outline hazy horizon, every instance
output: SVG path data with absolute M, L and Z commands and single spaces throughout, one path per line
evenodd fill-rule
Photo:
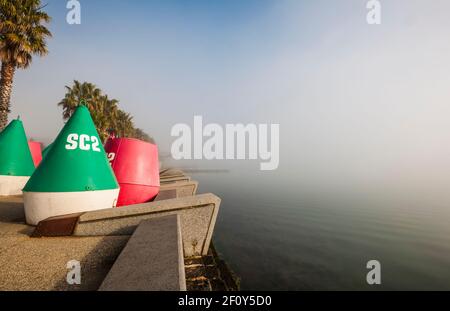
M 17 72 L 14 83 L 10 119 L 21 116 L 29 137 L 48 143 L 52 141 L 63 125 L 62 110 L 55 105 L 64 97 L 65 87 L 75 80 L 93 82 L 112 98 L 119 99 L 121 108 L 134 115 L 135 124 L 156 139 L 162 153 L 167 154 L 171 145 L 170 128 L 178 122 L 192 124 L 194 115 L 202 115 L 206 123 L 280 123 L 280 168 L 273 172 L 258 173 L 258 161 L 182 162 L 185 166 L 222 168 L 257 175 L 261 183 L 276 182 L 282 186 L 301 185 L 306 188 L 335 189 L 360 187 L 373 190 L 381 184 L 389 192 L 401 191 L 448 204 L 447 186 L 450 182 L 450 125 L 448 121 L 450 92 L 450 42 L 448 38 L 450 3 L 446 1 L 382 1 L 382 25 L 366 24 L 366 0 L 349 0 L 331 4 L 327 1 L 194 1 L 187 3 L 183 1 L 82 1 L 82 25 L 66 24 L 66 1 L 49 0 L 45 9 L 53 18 L 50 28 L 54 36 L 49 42 L 50 54 L 43 58 L 35 58 L 30 69 Z

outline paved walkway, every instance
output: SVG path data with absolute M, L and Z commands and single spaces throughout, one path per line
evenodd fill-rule
M 20 197 L 0 198 L 0 290 L 97 290 L 116 259 L 128 240 L 129 236 L 88 237 L 48 238 L 37 239 L 28 237 L 35 228 L 26 225 L 24 221 L 23 203 Z M 69 271 L 66 266 L 69 260 L 78 260 L 81 264 L 81 285 L 69 285 L 66 281 L 66 276 Z

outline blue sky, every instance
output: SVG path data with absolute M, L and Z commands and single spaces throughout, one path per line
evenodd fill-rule
M 111 97 L 120 100 L 121 106 L 135 116 L 135 124 L 155 137 L 163 152 L 168 152 L 171 142 L 170 129 L 176 122 L 191 123 L 194 115 L 201 114 L 206 122 L 224 123 L 281 123 L 281 159 L 279 171 L 271 173 L 286 181 L 298 181 L 298 175 L 309 181 L 339 183 L 343 178 L 354 183 L 395 181 L 400 176 L 418 184 L 426 178 L 442 187 L 450 174 L 450 148 L 448 142 L 450 104 L 450 60 L 449 20 L 450 2 L 442 0 L 408 0 L 382 1 L 382 25 L 372 26 L 366 24 L 366 0 L 330 1 L 326 0 L 164 1 L 122 1 L 82 0 L 82 25 L 68 25 L 65 21 L 67 11 L 63 0 L 48 0 L 47 12 L 54 18 L 50 27 L 55 36 L 49 42 L 50 55 L 35 60 L 31 68 L 17 73 L 14 85 L 11 118 L 20 113 L 30 137 L 50 142 L 62 127 L 61 110 L 55 106 L 64 95 L 64 86 L 75 80 L 94 82 Z M 257 170 L 258 162 L 248 166 Z
M 19 72 L 16 80 L 14 113 L 22 113 L 24 118 L 39 113 L 42 117 L 50 112 L 52 121 L 58 112 L 52 107 L 64 94 L 64 85 L 70 84 L 73 79 L 94 82 L 112 97 L 119 99 L 123 107 L 136 115 L 136 121 L 151 132 L 156 130 L 146 120 L 139 119 L 140 112 L 148 110 L 160 114 L 166 113 L 165 107 L 176 107 L 175 111 L 202 113 L 206 110 L 214 116 L 224 117 L 223 106 L 232 107 L 236 105 L 240 109 L 226 109 L 232 120 L 237 116 L 234 110 L 246 110 L 254 119 L 255 98 L 245 99 L 244 85 L 252 84 L 253 76 L 265 75 L 265 69 L 276 66 L 287 50 L 300 55 L 322 41 L 320 34 L 342 23 L 345 18 L 334 14 L 335 8 L 326 2 L 300 1 L 251 1 L 106 1 L 98 0 L 82 1 L 82 25 L 70 25 L 66 23 L 66 0 L 49 0 L 46 8 L 53 19 L 50 26 L 54 35 L 49 43 L 50 55 L 42 59 L 36 59 L 32 68 L 25 72 Z M 30 119 L 32 136 L 47 140 L 60 125 L 55 122 L 46 123 L 45 128 L 33 126 L 34 121 Z M 364 2 L 352 1 L 358 5 L 352 5 L 348 2 L 339 6 L 344 12 L 359 11 L 354 20 L 363 28 L 365 19 Z M 30 110 L 30 104 L 37 99 L 46 109 Z M 242 100 L 235 99 L 243 94 Z

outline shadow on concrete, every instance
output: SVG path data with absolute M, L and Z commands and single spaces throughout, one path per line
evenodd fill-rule
M 82 260 L 73 257 L 73 260 L 79 260 L 81 268 L 81 285 L 73 285 L 67 283 L 67 274 L 65 277 L 58 281 L 53 290 L 58 291 L 96 291 L 100 286 L 128 241 L 130 236 L 116 236 L 103 237 L 87 255 L 84 255 Z M 80 239 L 91 239 L 90 237 Z M 71 270 L 67 269 L 67 273 Z
M 0 199 L 0 222 L 15 223 L 25 223 L 25 216 L 23 202 L 21 197 L 4 197 Z

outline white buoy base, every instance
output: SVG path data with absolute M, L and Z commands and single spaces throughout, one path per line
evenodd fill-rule
M 4 196 L 21 195 L 22 193 L 22 189 L 24 188 L 30 177 L 31 176 L 14 176 L 0 175 L 0 196 Z
M 116 206 L 118 195 L 120 189 L 113 189 L 111 190 L 77 192 L 54 192 L 50 193 L 38 192 L 24 192 L 23 196 L 24 200 L 24 205 L 26 218 L 26 222 L 30 225 L 36 225 L 41 221 L 51 217 L 91 211 L 112 208 Z

